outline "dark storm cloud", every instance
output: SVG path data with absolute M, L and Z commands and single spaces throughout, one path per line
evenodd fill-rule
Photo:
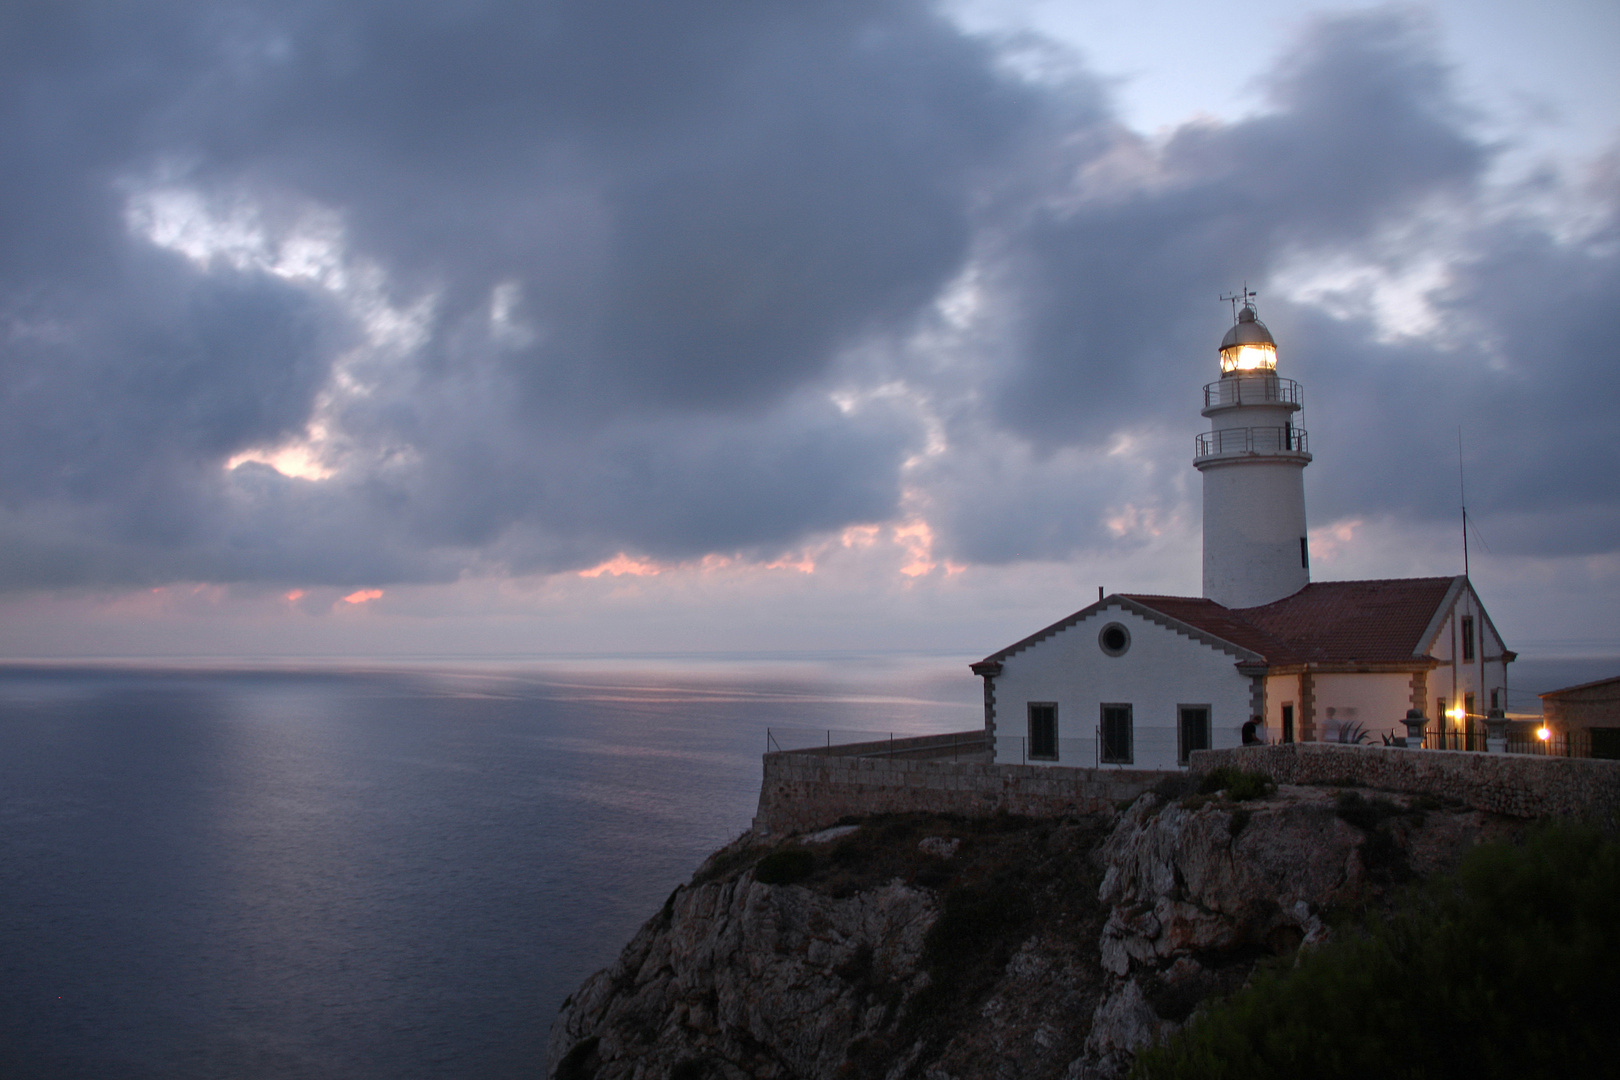
M 1218 375 L 1214 351 L 1226 322 L 1213 294 L 1310 261 L 1344 258 L 1397 271 L 1404 261 L 1444 254 L 1450 283 L 1429 299 L 1456 332 L 1447 345 L 1420 338 L 1390 343 L 1373 319 L 1336 319 L 1268 293 L 1260 307 L 1280 340 L 1283 373 L 1304 381 L 1315 462 L 1307 478 L 1313 522 L 1387 515 L 1420 526 L 1457 514 L 1457 429 L 1462 426 L 1474 475 L 1472 507 L 1481 521 L 1494 516 L 1498 545 L 1517 554 L 1611 551 L 1620 532 L 1620 496 L 1604 408 L 1620 396 L 1620 266 L 1611 225 L 1577 241 L 1555 241 L 1547 223 L 1488 202 L 1482 188 L 1493 150 L 1473 135 L 1423 25 L 1388 11 L 1320 21 L 1270 80 L 1270 111 L 1244 122 L 1188 124 L 1158 148 L 1125 134 L 1115 155 L 1133 164 L 1124 174 L 1099 168 L 1007 245 L 1016 358 L 989 381 L 998 426 L 1047 453 L 1068 445 L 1104 449 L 1122 430 L 1185 431 L 1185 447 L 1151 476 L 1119 466 L 1120 488 L 1094 491 L 1087 514 L 981 516 L 964 489 L 950 503 L 974 507 L 952 531 L 962 557 L 993 561 L 1107 548 L 1112 541 L 1100 510 L 1131 502 L 1168 512 L 1182 500 L 1199 419 L 1197 387 Z
M 1078 209 L 1064 204 L 1035 216 L 1014 250 L 1026 318 L 1022 330 L 1026 361 L 999 386 L 998 411 L 1004 423 L 1047 445 L 1106 439 L 1116 423 L 1155 414 L 1172 415 L 1165 386 L 1195 387 L 1213 376 L 1215 292 L 1263 279 L 1283 259 L 1303 249 L 1354 250 L 1438 197 L 1460 197 L 1477 181 L 1488 154 L 1459 127 L 1442 71 L 1413 26 L 1385 14 L 1320 23 L 1290 56 L 1271 85 L 1271 112 L 1241 123 L 1184 125 L 1161 150 L 1146 150 L 1153 168 L 1087 191 Z
M 1320 443 L 1315 509 L 1336 517 L 1384 512 L 1419 521 L 1456 515 L 1459 498 L 1458 437 L 1461 432 L 1471 514 L 1494 549 L 1506 554 L 1586 554 L 1614 550 L 1620 531 L 1620 457 L 1614 445 L 1612 407 L 1620 398 L 1620 249 L 1620 199 L 1609 206 L 1609 223 L 1583 245 L 1565 245 L 1518 220 L 1495 224 L 1476 238 L 1477 250 L 1455 264 L 1453 280 L 1438 298 L 1441 313 L 1475 332 L 1476 345 L 1448 349 L 1368 343 L 1364 329 L 1310 318 L 1301 327 L 1320 356 L 1311 366 L 1322 385 L 1310 422 L 1330 441 Z
M 906 481 L 930 485 L 941 546 L 984 560 L 1057 555 L 1112 542 L 1102 505 L 1174 501 L 1170 466 L 1131 473 L 1123 496 L 1096 467 L 1061 508 L 1064 447 L 1093 451 L 1127 428 L 1194 428 L 1196 386 L 1213 375 L 1214 292 L 1314 252 L 1384 257 L 1379 244 L 1434 209 L 1476 206 L 1490 150 L 1471 134 L 1421 27 L 1388 12 L 1319 23 L 1275 72 L 1268 112 L 1240 123 L 1191 125 L 1155 146 L 1116 126 L 1093 79 L 1035 83 L 1010 75 L 992 43 L 963 35 L 925 3 L 351 3 L 10 4 L 0 18 L 0 586 L 17 587 L 182 580 L 355 584 L 452 579 L 469 568 L 544 571 L 588 566 L 621 550 L 671 559 L 782 551 L 813 533 L 898 514 L 904 463 L 924 445 L 923 422 L 904 395 L 837 409 L 830 393 L 899 378 L 946 410 L 952 451 Z M 1614 261 L 1521 221 L 1480 231 L 1443 302 L 1514 357 L 1552 348 L 1536 370 L 1373 341 L 1371 330 L 1282 305 L 1266 311 L 1312 378 L 1312 402 L 1347 401 L 1324 432 L 1436 430 L 1437 400 L 1529 430 L 1536 448 L 1501 470 L 1501 513 L 1527 515 L 1558 497 L 1536 471 L 1553 468 L 1587 523 L 1609 521 L 1614 483 L 1582 484 L 1591 439 L 1550 440 L 1559 423 L 1589 425 L 1613 378 Z M 266 270 L 263 253 L 180 256 L 154 247 L 131 208 L 160 191 L 182 192 L 215 218 L 285 239 L 318 211 L 340 223 L 348 293 Z M 995 346 L 949 369 L 907 363 L 900 345 L 973 259 L 1007 330 Z M 1433 497 L 1389 498 L 1404 453 L 1381 435 L 1335 478 L 1330 512 L 1438 513 Z M 228 459 L 296 436 L 314 419 L 331 426 L 332 478 L 314 483 Z M 413 345 L 380 344 L 372 319 L 381 300 L 421 317 Z M 1532 301 L 1511 282 L 1525 264 L 1563 289 Z M 1421 389 L 1393 410 L 1358 376 Z M 1593 550 L 1597 527 L 1570 527 L 1562 544 Z M 354 291 L 374 266 L 380 294 Z M 1583 379 L 1593 393 L 1562 409 Z
M 70 548 L 101 552 L 54 560 L 41 584 L 122 562 L 204 577 L 353 578 L 366 545 L 402 553 L 368 565 L 377 579 L 447 574 L 436 550 L 484 548 L 512 530 L 503 557 L 548 569 L 628 547 L 671 556 L 790 543 L 808 531 L 891 515 L 914 422 L 901 417 L 879 427 L 802 396 L 844 346 L 908 322 L 960 266 L 972 235 L 971 207 L 1041 111 L 1037 95 L 994 72 L 990 53 L 918 4 L 607 4 L 152 5 L 135 15 L 96 5 L 43 4 L 9 9 L 2 122 L 10 155 L 2 183 L 6 402 L 13 412 L 3 490 L 19 547 L 45 520 L 76 522 Z M 412 363 L 344 407 L 345 434 L 407 451 L 319 486 L 221 470 L 231 454 L 298 432 L 351 327 L 333 310 L 313 326 L 314 289 L 156 255 L 126 231 L 126 196 L 154 183 L 196 192 L 217 207 L 248 199 L 273 229 L 308 203 L 340 213 L 349 250 L 383 268 L 395 302 L 434 297 L 429 336 Z M 482 332 L 496 288 L 510 287 L 525 341 L 494 343 Z M 121 561 L 102 548 L 145 543 L 166 528 L 168 542 Z M 15 557 L 8 581 L 27 585 L 40 561 Z
M 247 174 L 343 208 L 356 247 L 380 257 L 401 280 L 443 287 L 446 320 L 488 303 L 488 290 L 507 278 L 529 285 L 529 315 L 545 327 L 548 343 L 512 361 L 533 388 L 590 363 L 589 382 L 606 402 L 708 410 L 767 403 L 825 369 L 833 352 L 868 328 L 906 318 L 959 266 L 971 236 L 971 200 L 1037 109 L 1030 95 L 989 71 L 989 56 L 916 3 L 691 5 L 620 1 L 588 4 L 350 5 L 292 20 L 276 53 L 251 67 L 245 114 L 233 99 L 198 98 L 183 109 L 200 174 L 226 182 Z

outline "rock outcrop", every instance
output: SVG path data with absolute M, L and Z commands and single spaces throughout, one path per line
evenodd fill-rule
M 839 900 L 803 888 L 765 886 L 748 874 L 677 891 L 665 913 L 645 925 L 615 964 L 586 982 L 560 1020 L 553 1044 L 574 1051 L 564 1075 L 665 1076 L 682 1071 L 694 1076 L 790 1077 L 834 1075 L 855 1044 L 884 1028 L 926 980 L 920 961 L 924 938 L 937 917 L 937 904 L 930 892 L 895 882 Z M 596 1070 L 592 1061 L 613 1064 Z
M 987 1077 L 1101 1080 L 1124 1074 L 1140 1046 L 1170 1036 L 1205 1000 L 1240 988 L 1257 962 L 1326 940 L 1337 917 L 1384 903 L 1406 880 L 1450 867 L 1472 843 L 1515 825 L 1488 815 L 1354 790 L 1287 786 L 1266 798 L 1239 803 L 1218 796 L 1147 793 L 1114 817 L 1055 821 L 894 816 L 767 846 L 744 838 L 718 854 L 645 925 L 613 966 L 593 976 L 565 1006 L 554 1027 L 545 1075 L 562 1080 L 665 1080 L 870 1077 L 946 1080 Z

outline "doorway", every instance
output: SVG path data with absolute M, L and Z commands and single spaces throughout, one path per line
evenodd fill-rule
M 1210 706 L 1205 705 L 1180 705 L 1178 709 L 1178 764 L 1187 765 L 1192 751 L 1209 749 L 1211 744 Z

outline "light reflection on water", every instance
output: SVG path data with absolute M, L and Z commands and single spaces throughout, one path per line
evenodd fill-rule
M 705 854 L 746 827 L 754 809 L 766 726 L 916 733 L 966 729 L 979 723 L 978 685 L 959 658 L 860 665 L 691 665 L 653 670 L 609 664 L 259 669 L 0 666 L 0 1072 L 9 1077 L 502 1077 L 534 1074 L 555 1008 L 586 974 L 605 964 Z

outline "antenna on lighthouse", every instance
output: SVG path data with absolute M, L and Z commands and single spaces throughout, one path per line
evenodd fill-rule
M 1248 289 L 1245 281 L 1239 293 L 1231 294 L 1221 294 L 1219 298 L 1224 302 L 1230 302 L 1232 306 L 1234 324 L 1238 319 L 1238 302 L 1242 302 L 1244 308 L 1253 308 L 1252 300 L 1258 297 L 1258 293 Z
M 1468 523 L 1466 507 L 1466 494 L 1463 449 L 1463 438 L 1461 425 L 1459 425 L 1458 432 L 1459 462 L 1459 482 L 1463 535 L 1463 547 L 1465 579 L 1469 579 L 1468 528 Z

